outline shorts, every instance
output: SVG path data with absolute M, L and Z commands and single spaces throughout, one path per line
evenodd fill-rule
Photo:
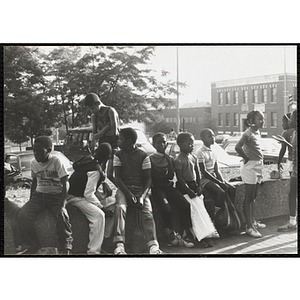
M 242 179 L 245 184 L 254 184 L 261 183 L 263 176 L 262 177 L 263 165 L 263 160 L 255 161 L 257 160 L 249 160 L 246 164 L 243 162 L 242 161 L 241 168 L 241 175 Z
M 287 165 L 287 169 L 290 173 L 293 172 L 293 162 L 291 160 L 287 160 L 286 167 Z

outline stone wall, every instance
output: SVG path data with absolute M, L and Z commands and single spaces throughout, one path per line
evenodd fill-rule
M 257 198 L 254 207 L 254 216 L 256 220 L 260 220 L 281 215 L 286 215 L 289 213 L 288 204 L 288 198 L 290 178 L 286 178 L 279 180 L 268 180 L 259 186 Z M 73 238 L 73 254 L 84 254 L 86 253 L 89 235 L 89 226 L 88 221 L 84 215 L 76 208 L 70 205 L 67 208 L 72 226 Z M 57 238 L 55 220 L 51 213 L 45 210 L 38 218 L 36 222 L 36 229 L 41 242 L 42 247 L 57 247 Z M 15 254 L 11 227 L 8 219 L 5 214 L 4 219 L 4 254 L 6 255 Z M 234 203 L 237 209 L 243 214 L 244 186 L 243 182 L 235 182 L 236 190 L 236 198 Z M 136 235 L 133 244 L 132 252 L 137 253 L 142 253 L 147 251 L 141 241 L 143 240 L 141 235 Z M 154 206 L 154 214 L 158 238 L 163 239 L 164 237 L 162 224 L 158 210 Z M 128 226 L 127 232 L 134 232 L 134 230 L 132 222 L 128 222 L 127 226 Z M 126 237 L 130 242 L 130 237 Z M 131 214 L 129 210 L 128 215 Z

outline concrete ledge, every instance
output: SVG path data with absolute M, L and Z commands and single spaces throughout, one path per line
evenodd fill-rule
M 254 215 L 255 219 L 259 220 L 289 214 L 288 199 L 290 180 L 289 178 L 285 178 L 281 179 L 269 179 L 265 181 L 259 186 L 258 191 L 257 197 L 254 206 Z M 245 187 L 244 183 L 240 182 L 235 182 L 234 184 L 236 188 L 236 198 L 234 204 L 241 214 L 243 218 L 243 222 L 245 221 L 243 211 L 243 205 L 245 194 Z
M 87 249 L 87 245 L 89 240 L 89 222 L 81 211 L 77 208 L 71 205 L 67 205 L 67 210 L 69 215 L 69 219 L 72 226 L 73 247 L 72 252 L 78 254 L 82 253 L 86 253 Z M 46 210 L 40 214 L 37 219 L 35 225 L 36 230 L 42 247 L 57 247 L 57 242 L 56 223 L 54 215 L 47 210 Z
M 288 198 L 290 179 L 285 178 L 278 180 L 267 180 L 259 186 L 257 198 L 254 207 L 254 215 L 255 219 L 260 220 L 283 215 L 289 215 L 288 202 Z M 69 205 L 67 207 L 73 234 L 73 254 L 85 254 L 87 250 L 87 246 L 89 239 L 89 223 L 85 216 L 75 206 Z M 36 223 L 36 230 L 41 242 L 41 247 L 57 247 L 57 238 L 55 220 L 54 216 L 47 210 L 38 216 Z M 128 253 L 147 253 L 142 233 L 136 231 L 133 212 L 128 209 L 127 216 L 132 214 L 131 221 L 126 223 L 126 241 L 131 244 Z M 15 249 L 12 229 L 8 217 L 4 213 L 4 255 L 15 255 Z M 235 182 L 236 190 L 236 198 L 234 204 L 241 214 L 243 223 L 245 222 L 243 212 L 244 190 L 244 184 L 241 182 Z M 156 207 L 153 207 L 153 211 L 154 219 L 156 224 L 157 236 L 159 240 L 165 239 L 160 213 Z

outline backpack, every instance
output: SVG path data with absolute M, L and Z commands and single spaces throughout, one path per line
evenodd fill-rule
M 227 192 L 224 203 L 224 206 L 216 213 L 215 218 L 215 223 L 216 227 L 227 231 L 234 231 L 240 229 L 242 224 L 241 225 L 241 220 L 239 215 L 228 194 Z

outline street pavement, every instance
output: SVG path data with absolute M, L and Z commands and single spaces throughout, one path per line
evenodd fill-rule
M 197 244 L 194 248 L 186 248 L 182 246 L 171 247 L 165 244 L 160 245 L 161 250 L 166 254 L 177 255 L 215 255 L 213 256 L 222 255 L 294 255 L 298 253 L 298 232 L 297 230 L 286 232 L 278 232 L 277 228 L 285 223 L 288 218 L 287 216 L 279 216 L 281 217 L 272 218 L 261 221 L 268 226 L 264 229 L 260 229 L 262 237 L 256 239 L 248 236 L 243 229 L 239 232 L 222 238 L 212 239 L 214 243 L 214 246 L 209 248 L 204 248 Z

